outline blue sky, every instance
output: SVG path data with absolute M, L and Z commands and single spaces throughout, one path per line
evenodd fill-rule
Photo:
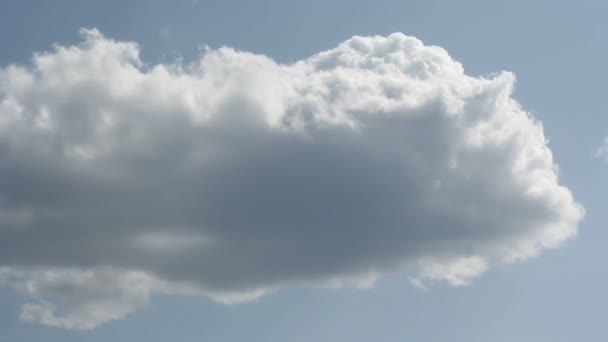
M 144 63 L 167 63 L 181 57 L 188 61 L 196 60 L 201 45 L 217 48 L 225 46 L 264 55 L 282 63 L 294 62 L 334 47 L 352 36 L 387 35 L 397 31 L 445 49 L 472 76 L 488 76 L 507 69 L 517 75 L 514 98 L 541 122 L 559 170 L 560 184 L 567 186 L 587 213 L 579 225 L 578 237 L 567 241 L 559 248 L 543 251 L 539 257 L 492 268 L 466 287 L 454 287 L 440 283 L 423 292 L 410 284 L 410 266 L 385 276 L 372 289 L 329 289 L 299 285 L 290 286 L 252 302 L 230 305 L 220 304 L 203 296 L 155 295 L 148 305 L 123 319 L 102 324 L 93 330 L 77 331 L 24 322 L 18 318 L 24 300 L 10 288 L 0 290 L 0 341 L 167 341 L 211 340 L 216 341 L 387 341 L 402 340 L 425 341 L 604 341 L 608 335 L 605 323 L 608 277 L 601 264 L 608 256 L 604 244 L 608 238 L 603 190 L 607 187 L 605 161 L 593 156 L 608 133 L 608 120 L 603 107 L 608 50 L 603 43 L 608 24 L 603 18 L 608 6 L 603 1 L 554 2 L 423 1 L 380 1 L 375 3 L 362 1 L 304 2 L 280 1 L 226 1 L 222 2 L 192 1 L 105 2 L 73 1 L 36 2 L 28 1 L 5 1 L 0 7 L 0 66 L 29 63 L 33 52 L 51 50 L 53 42 L 66 45 L 79 43 L 79 28 L 96 28 L 111 39 L 139 42 Z

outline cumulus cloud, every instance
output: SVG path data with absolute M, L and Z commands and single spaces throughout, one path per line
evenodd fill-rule
M 558 181 L 557 169 L 540 124 L 511 97 L 515 77 L 506 71 L 487 78 L 466 76 L 462 66 L 444 50 L 399 33 L 384 37 L 354 37 L 334 48 L 291 64 L 280 64 L 267 57 L 227 48 L 209 49 L 195 63 L 147 65 L 140 59 L 138 44 L 108 39 L 95 30 L 83 30 L 83 41 L 75 46 L 56 46 L 53 51 L 35 54 L 30 65 L 9 65 L 0 72 L 0 279 L 27 298 L 20 317 L 28 321 L 84 330 L 144 307 L 152 294 L 199 294 L 230 303 L 257 298 L 287 285 L 369 287 L 384 274 L 409 264 L 419 268 L 411 277 L 418 286 L 441 280 L 456 286 L 469 284 L 490 267 L 534 257 L 543 249 L 556 247 L 575 235 L 584 210 Z
M 90 329 L 103 322 L 114 319 L 121 319 L 127 314 L 148 304 L 151 291 L 159 293 L 179 293 L 187 290 L 174 287 L 167 288 L 165 284 L 154 279 L 145 273 L 133 271 L 121 272 L 108 268 L 98 268 L 90 270 L 64 269 L 57 270 L 48 269 L 25 272 L 21 271 L 11 272 L 13 286 L 17 292 L 30 301 L 22 307 L 21 318 L 26 321 L 38 322 L 52 326 L 81 329 Z

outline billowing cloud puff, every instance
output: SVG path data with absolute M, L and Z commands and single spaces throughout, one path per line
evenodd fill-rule
M 385 37 L 353 37 L 337 47 L 292 64 L 280 64 L 267 57 L 225 48 L 207 50 L 197 63 L 147 65 L 140 60 L 136 43 L 109 40 L 95 30 L 84 30 L 81 44 L 34 55 L 31 65 L 10 65 L 0 71 L 0 279 L 26 297 L 22 319 L 83 330 L 121 317 L 146 304 L 152 293 L 203 294 L 224 302 L 246 301 L 291 284 L 310 286 L 371 286 L 377 278 L 404 265 L 419 267 L 412 277 L 417 285 L 440 281 L 463 286 L 491 267 L 529 258 L 574 236 L 583 212 L 567 188 L 559 185 L 556 167 L 540 124 L 511 97 L 515 77 L 507 71 L 488 78 L 469 77 L 445 50 L 398 33 Z

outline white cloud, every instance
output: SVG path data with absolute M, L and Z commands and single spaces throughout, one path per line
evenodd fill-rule
M 453 285 L 467 285 L 490 267 L 536 256 L 542 249 L 556 247 L 574 236 L 584 212 L 566 188 L 558 184 L 557 170 L 540 124 L 511 98 L 514 76 L 506 71 L 491 78 L 472 78 L 443 50 L 399 33 L 384 37 L 353 37 L 337 47 L 289 65 L 279 64 L 267 57 L 226 48 L 208 49 L 197 63 L 148 66 L 140 60 L 136 43 L 113 41 L 94 30 L 85 30 L 83 43 L 35 55 L 31 66 L 13 65 L 0 70 L 0 269 L 0 280 L 17 288 L 29 302 L 23 306 L 22 319 L 82 330 L 123 316 L 145 305 L 154 293 L 203 294 L 227 303 L 253 299 L 291 284 L 370 287 L 383 274 L 408 264 L 420 266 L 412 281 L 422 287 L 429 281 L 445 281 Z
M 608 136 L 604 141 L 602 145 L 595 151 L 594 156 L 598 158 L 602 158 L 603 159 L 608 160 Z
M 150 292 L 159 290 L 152 278 L 145 273 L 137 272 L 117 272 L 111 269 L 79 270 L 64 270 L 44 270 L 20 274 L 15 283 L 18 292 L 30 301 L 23 306 L 21 318 L 26 321 L 40 322 L 47 325 L 78 329 L 90 329 L 105 321 L 119 319 L 148 303 Z

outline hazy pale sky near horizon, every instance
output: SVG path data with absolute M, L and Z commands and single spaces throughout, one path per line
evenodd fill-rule
M 607 4 L 601 1 L 332 1 L 66 1 L 8 0 L 0 5 L 0 341 L 291 341 L 605 341 L 608 276 L 602 264 L 608 257 L 604 190 L 608 184 L 608 119 L 603 106 L 608 53 L 605 43 Z

